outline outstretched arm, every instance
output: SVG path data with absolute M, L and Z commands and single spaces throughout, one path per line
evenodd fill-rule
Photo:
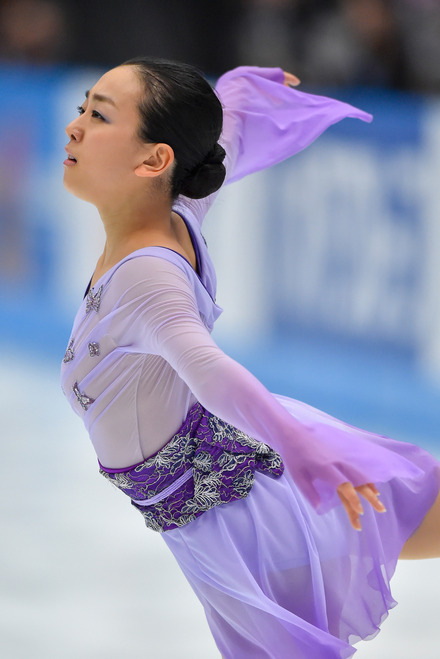
M 223 133 L 220 140 L 226 151 L 226 183 L 234 182 L 247 175 L 271 166 L 292 156 L 308 146 L 331 125 L 349 117 L 371 122 L 372 116 L 343 102 L 324 97 L 301 92 L 293 88 L 300 82 L 296 77 L 277 68 L 239 67 L 219 77 L 216 88 L 224 109 Z M 200 200 L 179 199 L 179 204 L 190 209 L 201 224 L 217 193 Z
M 175 265 L 155 257 L 145 257 L 126 262 L 114 277 L 113 286 L 119 281 L 121 286 L 120 309 L 122 324 L 118 329 L 135 351 L 161 355 L 186 383 L 197 399 L 209 411 L 248 434 L 268 444 L 279 452 L 298 486 L 311 503 L 320 511 L 324 511 L 338 503 L 336 492 L 338 488 L 350 519 L 355 528 L 359 521 L 359 499 L 355 487 L 366 497 L 376 510 L 381 511 L 375 488 L 369 483 L 386 481 L 395 476 L 409 477 L 418 475 L 418 469 L 397 454 L 390 456 L 388 450 L 379 444 L 372 445 L 369 436 L 321 413 L 307 411 L 296 418 L 246 369 L 226 355 L 215 343 L 200 319 L 194 294 L 185 274 Z

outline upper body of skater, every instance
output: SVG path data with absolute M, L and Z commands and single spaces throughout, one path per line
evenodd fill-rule
M 327 126 L 346 116 L 368 119 L 363 113 L 337 102 L 322 122 L 320 102 L 307 99 L 289 87 L 298 83 L 295 77 L 277 70 L 242 68 L 221 78 L 217 88 L 224 107 L 224 124 L 222 132 L 222 108 L 210 85 L 188 67 L 149 60 L 127 63 L 105 73 L 89 91 L 77 117 L 66 129 L 68 137 L 65 184 L 69 191 L 97 207 L 106 232 L 106 243 L 91 281 L 91 293 L 77 317 L 64 364 L 63 387 L 74 408 L 83 417 L 102 465 L 121 469 L 141 461 L 162 447 L 176 430 L 196 399 L 209 411 L 276 449 L 308 499 L 316 506 L 322 504 L 321 492 L 337 491 L 353 526 L 359 529 L 360 493 L 378 512 L 384 512 L 373 483 L 381 478 L 380 467 L 371 467 L 363 445 L 325 445 L 307 425 L 295 419 L 250 373 L 223 353 L 210 337 L 215 279 L 197 229 L 224 180 L 231 181 L 288 157 L 315 139 Z M 194 286 L 202 298 L 206 291 L 211 317 L 201 315 Z M 178 265 L 164 258 L 164 249 L 181 257 Z M 99 336 L 93 334 L 99 316 Z M 277 123 L 273 115 L 282 112 Z M 316 483 L 325 484 L 320 492 Z M 147 362 L 137 356 L 148 355 Z

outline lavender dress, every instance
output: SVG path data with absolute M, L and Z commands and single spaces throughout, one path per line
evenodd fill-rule
M 223 353 L 209 335 L 221 309 L 215 304 L 216 276 L 199 227 L 215 196 L 202 200 L 179 199 L 174 209 L 185 221 L 197 255 L 197 274 L 182 256 L 162 246 L 137 249 L 106 273 L 88 293 L 76 317 L 62 367 L 62 387 L 75 412 L 82 417 L 99 459 L 101 472 L 129 496 L 151 529 L 160 531 L 204 607 L 214 637 L 224 659 L 315 659 L 348 658 L 354 653 L 353 642 L 374 636 L 394 602 L 388 586 L 402 545 L 421 522 L 439 492 L 439 468 L 436 460 L 420 449 L 354 428 L 298 401 L 271 394 L 246 370 Z M 285 88 L 281 70 L 241 67 L 220 78 L 217 89 L 225 109 L 223 140 L 227 153 L 228 183 L 282 160 L 304 148 L 332 124 L 348 116 L 368 121 L 370 116 L 343 103 Z M 343 482 L 377 482 L 388 513 L 379 515 L 366 505 L 362 533 L 353 530 L 334 490 Z

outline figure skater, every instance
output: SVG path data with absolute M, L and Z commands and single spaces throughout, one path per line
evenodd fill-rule
M 223 181 L 229 183 L 284 159 L 306 147 L 330 125 L 348 116 L 369 122 L 371 116 L 344 103 L 296 91 L 297 78 L 280 70 L 240 67 L 219 78 L 215 94 L 208 82 L 191 66 L 150 58 L 138 58 L 108 71 L 87 93 L 77 118 L 68 125 L 64 181 L 69 191 L 97 207 L 106 231 L 106 244 L 76 317 L 62 366 L 62 387 L 74 411 L 83 419 L 98 457 L 101 473 L 131 498 L 149 528 L 160 532 L 204 607 L 211 632 L 224 659 L 325 659 L 352 657 L 354 642 L 374 636 L 393 604 L 389 583 L 398 558 L 440 556 L 439 464 L 420 448 L 359 430 L 298 401 L 270 394 L 256 378 L 220 350 L 209 334 L 221 310 L 215 302 L 216 275 L 201 233 L 201 223 Z

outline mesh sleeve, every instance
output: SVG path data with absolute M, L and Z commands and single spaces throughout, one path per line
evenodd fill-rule
M 270 445 L 279 452 L 296 482 L 313 505 L 320 511 L 337 504 L 336 487 L 347 480 L 357 485 L 369 482 L 381 482 L 395 476 L 418 476 L 418 468 L 403 458 L 376 443 L 372 450 L 371 434 L 357 430 L 321 413 L 296 417 L 247 370 L 224 353 L 215 343 L 200 318 L 194 293 L 186 276 L 176 265 L 156 257 L 147 256 L 128 261 L 118 271 L 113 283 L 114 290 L 120 293 L 115 311 L 113 331 L 120 334 L 133 350 L 161 355 L 179 375 L 203 406 L 212 413 L 246 433 Z M 385 459 L 380 459 L 383 451 L 387 454 Z

